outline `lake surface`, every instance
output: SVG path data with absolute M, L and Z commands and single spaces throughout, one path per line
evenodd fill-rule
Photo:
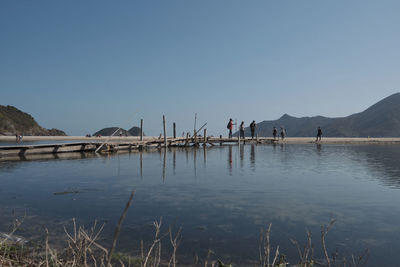
M 323 258 L 320 246 L 320 228 L 334 218 L 336 222 L 327 236 L 328 252 L 338 251 L 340 255 L 362 254 L 366 248 L 370 250 L 368 266 L 398 266 L 400 247 L 400 145 L 246 145 L 240 147 L 236 145 L 209 148 L 164 150 L 157 152 L 116 154 L 105 156 L 97 156 L 93 154 L 73 154 L 67 159 L 0 161 L 0 232 L 7 230 L 14 217 L 27 216 L 18 234 L 31 239 L 41 239 L 44 235 L 44 226 L 48 228 L 54 241 L 58 235 L 65 241 L 63 225 L 70 229 L 72 218 L 89 228 L 95 220 L 106 223 L 101 243 L 110 244 L 115 226 L 132 190 L 136 190 L 135 195 L 121 232 L 118 249 L 137 256 L 141 238 L 148 245 L 153 236 L 152 222 L 163 217 L 163 232 L 171 225 L 176 229 L 182 226 L 182 242 L 178 250 L 178 258 L 183 262 L 193 262 L 195 257 L 205 258 L 209 248 L 215 253 L 214 257 L 238 266 L 245 266 L 258 260 L 258 243 L 261 229 L 272 223 L 271 240 L 273 247 L 280 246 L 280 252 L 286 255 L 290 263 L 296 263 L 298 259 L 297 250 L 289 239 L 294 239 L 305 245 L 307 228 L 312 232 L 316 258 Z M 167 250 L 169 240 L 165 238 L 163 247 Z

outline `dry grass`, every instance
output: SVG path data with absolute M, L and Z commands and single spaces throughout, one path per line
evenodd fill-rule
M 8 235 L 0 239 L 0 266 L 9 267 L 19 266 L 28 267 L 34 266 L 53 267 L 85 267 L 89 266 L 108 267 L 114 266 L 153 267 L 166 266 L 170 267 L 183 266 L 177 257 L 177 253 L 182 237 L 182 228 L 180 227 L 174 232 L 173 226 L 169 226 L 168 231 L 163 234 L 161 230 L 162 218 L 154 222 L 154 235 L 152 243 L 145 247 L 142 240 L 140 254 L 136 257 L 114 252 L 116 247 L 122 224 L 133 199 L 134 191 L 130 197 L 115 229 L 114 237 L 109 250 L 98 243 L 104 224 L 98 225 L 96 220 L 90 230 L 77 225 L 75 219 L 72 220 L 72 228 L 70 232 L 64 227 L 66 238 L 66 248 L 59 250 L 52 249 L 49 244 L 48 237 L 48 230 L 45 229 L 46 234 L 44 246 L 40 247 L 26 246 L 24 242 L 16 241 L 10 243 L 10 239 L 22 224 L 23 220 L 15 220 Z M 297 240 L 290 240 L 297 249 L 299 256 L 298 262 L 290 266 L 303 267 L 323 266 L 360 267 L 365 265 L 368 259 L 369 251 L 365 251 L 364 255 L 356 256 L 352 254 L 349 258 L 342 256 L 336 251 L 330 254 L 327 245 L 327 235 L 336 221 L 332 219 L 328 224 L 321 226 L 321 251 L 322 259 L 315 259 L 311 232 L 306 231 L 306 240 L 303 246 Z M 273 248 L 270 241 L 272 223 L 260 232 L 259 249 L 259 262 L 248 266 L 273 267 L 289 267 L 284 255 L 279 253 L 279 246 Z M 196 256 L 193 263 L 184 266 L 225 267 L 231 267 L 231 264 L 227 265 L 217 258 L 212 250 L 209 250 L 205 259 L 200 259 Z M 162 245 L 164 241 L 172 248 L 170 256 L 162 255 Z

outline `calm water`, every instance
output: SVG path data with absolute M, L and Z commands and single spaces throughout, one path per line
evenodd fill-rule
M 329 222 L 332 217 L 337 220 L 327 238 L 329 251 L 333 253 L 337 249 L 342 255 L 359 254 L 366 249 L 371 249 L 369 266 L 398 266 L 398 256 L 400 245 L 400 145 L 356 145 L 352 146 L 330 145 L 311 145 L 257 146 L 247 145 L 241 147 L 233 146 L 193 149 L 182 149 L 148 153 L 117 154 L 109 156 L 98 156 L 87 154 L 74 154 L 68 159 L 0 161 L 0 231 L 6 231 L 14 216 L 22 216 L 26 210 L 26 219 L 18 234 L 33 239 L 43 238 L 45 225 L 54 237 L 63 234 L 63 226 L 71 227 L 71 218 L 76 217 L 81 224 L 89 227 L 95 219 L 106 224 L 102 242 L 109 244 L 116 223 L 131 191 L 136 191 L 133 203 L 124 222 L 119 244 L 119 250 L 136 254 L 142 238 L 148 243 L 153 234 L 152 222 L 162 216 L 165 232 L 170 224 L 176 227 L 182 226 L 183 239 L 178 251 L 183 261 L 193 261 L 196 254 L 203 259 L 211 248 L 217 257 L 242 267 L 258 257 L 258 244 L 260 229 L 272 222 L 271 238 L 273 246 L 280 245 L 280 252 L 286 254 L 291 263 L 295 263 L 298 258 L 296 250 L 289 239 L 297 239 L 302 245 L 306 240 L 306 228 L 313 233 L 316 258 L 321 257 L 320 242 L 320 226 Z

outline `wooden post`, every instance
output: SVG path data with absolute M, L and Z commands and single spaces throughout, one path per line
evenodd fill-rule
M 174 121 L 173 126 L 173 138 L 176 139 L 176 124 Z
M 163 123 L 164 139 L 164 147 L 167 147 L 167 143 L 166 128 L 166 122 L 165 115 L 163 115 Z
M 140 134 L 140 141 L 143 141 L 143 119 L 141 119 Z
M 187 131 L 186 138 L 185 146 L 188 146 L 189 140 L 189 134 Z
M 239 131 L 238 140 L 238 145 L 240 145 L 240 133 Z
M 258 133 L 256 136 L 256 143 L 258 143 L 259 142 Z
M 222 147 L 222 135 L 220 135 L 220 144 Z
M 197 117 L 197 113 L 195 113 L 194 127 L 194 136 L 196 132 L 196 127 Z
M 205 127 L 204 132 L 204 145 L 206 145 L 207 139 L 207 130 Z
M 112 135 L 107 138 L 105 142 L 102 143 L 95 151 L 96 153 L 103 147 L 106 142 L 108 142 L 109 138 L 110 140 L 113 135 L 114 137 L 114 133 L 115 134 L 122 128 L 118 128 Z

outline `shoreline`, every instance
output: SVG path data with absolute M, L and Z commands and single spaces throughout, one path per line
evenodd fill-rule
M 384 138 L 362 137 L 323 137 L 321 141 L 316 142 L 314 137 L 288 137 L 283 140 L 279 139 L 278 144 L 349 144 L 400 144 L 400 137 L 389 138 L 385 137 Z M 107 136 L 97 137 L 73 136 L 24 136 L 22 142 L 15 142 L 15 136 L 0 136 L 0 142 L 14 142 L 19 145 L 23 145 L 24 142 L 47 141 L 51 142 L 52 141 L 88 141 L 92 142 L 94 141 L 103 142 L 107 140 L 110 141 L 120 142 L 139 141 L 140 137 L 138 136 L 121 136 L 123 137 L 115 136 L 111 137 Z M 142 138 L 144 141 L 157 140 L 160 138 L 152 136 L 146 136 Z M 260 137 L 260 139 L 268 139 L 273 140 L 273 137 Z M 238 140 L 235 136 L 232 140 Z M 246 138 L 246 141 L 250 141 L 250 138 Z

